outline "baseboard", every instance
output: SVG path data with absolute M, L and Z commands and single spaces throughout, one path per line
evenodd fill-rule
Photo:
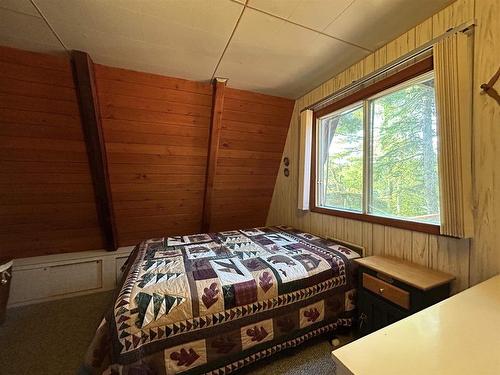
M 115 289 L 121 277 L 121 267 L 125 262 L 134 246 L 120 248 L 116 251 L 112 252 L 101 250 L 49 255 L 36 257 L 15 259 L 13 263 L 11 288 L 8 308 L 94 293 Z

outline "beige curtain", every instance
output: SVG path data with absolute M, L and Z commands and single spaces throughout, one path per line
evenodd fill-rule
M 442 40 L 435 44 L 433 49 L 437 114 L 438 118 L 438 130 L 439 148 L 438 155 L 440 190 L 441 218 L 441 234 L 468 239 L 473 234 L 472 197 L 472 128 L 472 37 L 460 32 Z
M 305 110 L 300 113 L 300 136 L 299 159 L 298 201 L 298 209 L 306 211 L 310 209 L 310 204 L 309 200 L 310 192 L 311 166 L 312 139 L 313 117 L 313 110 Z

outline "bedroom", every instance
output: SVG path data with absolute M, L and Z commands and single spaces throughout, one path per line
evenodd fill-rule
M 126 374 L 221 373 L 331 374 L 402 373 L 467 373 L 500 374 L 500 342 L 493 328 L 499 319 L 500 291 L 500 180 L 495 159 L 500 140 L 499 0 L 271 0 L 73 0 L 0 0 L 0 166 L 1 170 L 0 297 L 0 374 L 122 373 Z M 462 341 L 475 342 L 476 351 Z

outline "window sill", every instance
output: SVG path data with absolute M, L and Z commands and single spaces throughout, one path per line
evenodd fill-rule
M 414 231 L 437 235 L 440 235 L 440 225 L 422 223 L 402 220 L 370 215 L 365 214 L 319 207 L 311 207 L 311 212 L 314 212 L 329 215 L 367 222 Z

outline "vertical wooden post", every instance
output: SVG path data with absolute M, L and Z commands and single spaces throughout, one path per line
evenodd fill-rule
M 118 246 L 109 179 L 106 152 L 103 135 L 94 75 L 93 62 L 87 53 L 80 51 L 72 51 L 72 57 L 73 75 L 78 99 L 82 125 L 93 184 L 98 217 L 105 244 L 107 250 L 116 250 Z
M 214 183 L 216 172 L 217 161 L 221 129 L 224 95 L 227 79 L 221 78 L 215 78 L 213 82 L 212 107 L 209 145 L 208 154 L 204 200 L 202 223 L 202 232 L 209 232 L 211 227 L 210 223 L 211 219 L 212 203 Z

